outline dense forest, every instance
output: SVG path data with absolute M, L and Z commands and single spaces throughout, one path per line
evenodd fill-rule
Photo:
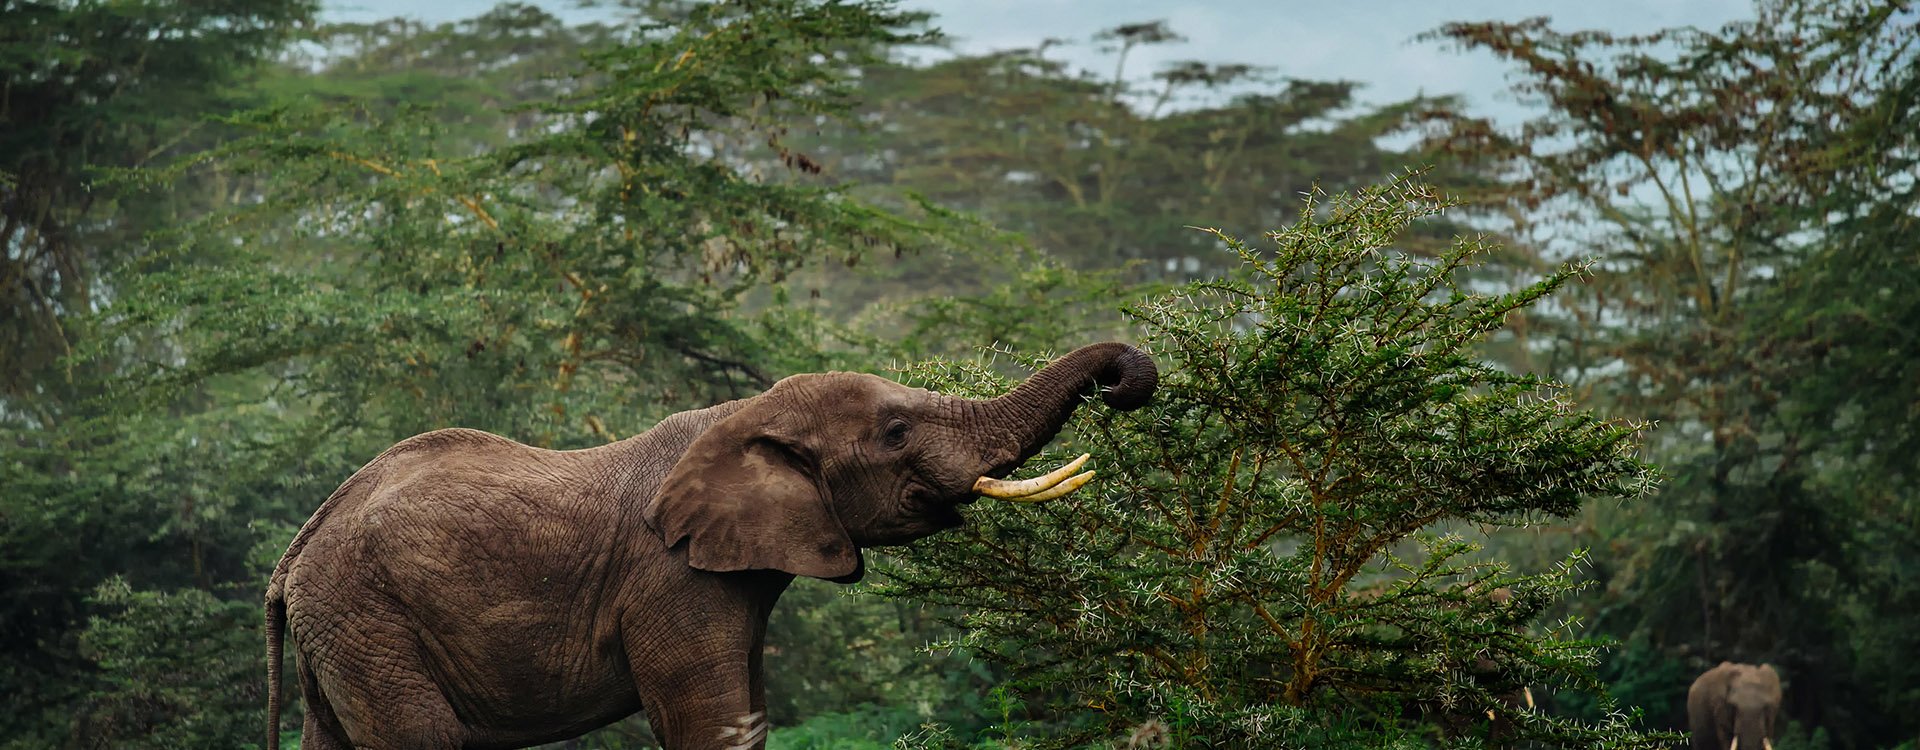
M 1781 749 L 1920 748 L 1920 219 L 1920 10 L 1909 0 L 1756 0 L 1752 21 L 1634 36 L 1561 28 L 1546 20 L 1448 23 L 1418 42 L 1499 56 L 1533 119 L 1503 128 L 1444 96 L 1365 106 L 1355 82 L 1293 80 L 1253 66 L 1212 62 L 1133 70 L 1129 52 L 1178 40 L 1179 29 L 1145 18 L 1081 40 L 1110 54 L 1110 70 L 1075 70 L 1045 41 L 983 55 L 940 53 L 939 20 L 878 0 L 625 0 L 586 24 L 513 2 L 456 24 L 325 22 L 313 0 L 11 0 L 0 7 L 0 748 L 260 747 L 267 699 L 260 595 L 293 534 L 344 479 L 396 440 L 446 426 L 472 427 L 556 450 L 602 445 L 641 433 L 669 414 L 756 394 L 791 373 L 855 370 L 950 394 L 993 396 L 1073 347 L 1110 339 L 1140 344 L 1162 371 L 1155 401 L 1135 413 L 1082 408 L 1037 464 L 1091 451 L 1101 477 L 1067 500 L 970 506 L 964 528 L 870 554 L 867 580 L 851 587 L 801 577 L 774 609 L 765 656 L 771 748 L 1680 746 L 1692 679 L 1722 661 L 1772 664 L 1785 684 L 1774 745 Z M 561 747 L 656 747 L 645 717 L 633 716 Z M 298 747 L 299 701 L 281 724 L 282 747 Z

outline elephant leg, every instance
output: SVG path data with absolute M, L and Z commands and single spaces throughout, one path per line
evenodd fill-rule
M 754 574 L 692 577 L 685 581 L 686 588 L 671 593 L 673 602 L 698 602 L 700 606 L 636 607 L 623 615 L 623 643 L 645 714 L 666 750 L 763 750 L 771 724 L 767 719 L 761 655 L 770 611 L 792 578 L 791 574 Z
M 636 685 L 647 719 L 666 750 L 763 750 L 770 727 L 765 710 L 764 689 L 758 689 L 756 675 L 750 673 L 751 660 L 743 643 L 735 648 L 676 663 L 670 667 L 657 662 L 645 668 L 636 665 Z
M 1689 725 L 1690 743 L 1692 750 L 1725 750 L 1724 746 L 1716 748 L 1717 733 L 1711 707 L 1698 696 L 1690 696 L 1689 705 Z
M 752 711 L 762 717 L 767 717 L 764 663 L 766 636 L 771 611 L 777 600 L 777 596 L 766 600 L 760 609 L 760 614 L 749 645 L 748 663 L 749 694 Z
M 299 746 L 302 750 L 351 750 L 353 749 L 330 728 L 318 714 L 310 710 L 304 721 Z
M 298 670 L 305 709 L 305 715 L 299 747 L 303 750 L 352 750 L 344 738 L 344 733 L 330 705 L 303 659 Z
M 722 690 L 711 678 L 698 690 L 669 695 L 663 691 L 657 699 L 646 701 L 644 711 L 655 734 L 666 750 L 763 750 L 770 726 L 763 711 L 753 711 L 744 678 Z
M 416 638 L 398 619 L 366 618 L 340 625 L 338 637 L 329 640 L 333 648 L 318 649 L 311 669 L 318 687 L 351 748 L 358 750 L 459 750 L 470 734 L 426 669 Z
M 443 695 L 423 671 L 410 664 L 406 669 L 384 672 L 358 671 L 362 675 L 378 675 L 375 682 L 358 691 L 358 697 L 336 712 L 353 748 L 360 750 L 456 750 L 465 744 L 468 732 Z

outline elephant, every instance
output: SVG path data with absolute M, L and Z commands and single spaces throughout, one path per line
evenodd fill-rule
M 1440 739 L 1449 740 L 1472 736 L 1481 738 L 1491 747 L 1509 746 L 1520 734 L 1523 714 L 1538 710 L 1530 686 L 1521 682 L 1514 671 L 1510 656 L 1503 656 L 1491 648 L 1466 657 L 1444 656 L 1440 664 L 1443 671 L 1463 673 L 1473 681 L 1492 691 L 1492 702 L 1476 714 L 1460 702 L 1432 697 L 1417 698 L 1403 705 L 1401 717 L 1408 722 L 1428 725 L 1437 730 Z M 1483 590 L 1481 583 L 1469 582 L 1447 586 L 1444 593 L 1464 595 L 1465 601 L 1440 605 L 1463 615 L 1476 618 L 1490 616 L 1488 612 L 1472 605 L 1480 601 L 1490 604 L 1495 611 L 1512 611 L 1514 594 L 1510 587 L 1501 586 Z M 1399 583 L 1398 579 L 1387 579 L 1355 591 L 1354 598 L 1363 601 L 1376 600 L 1392 592 Z M 1515 624 L 1509 627 L 1512 636 L 1524 638 L 1525 625 Z M 1450 645 L 1436 641 L 1432 645 L 1439 648 Z M 1490 647 L 1511 648 L 1488 643 Z
M 1485 713 L 1491 723 L 1490 737 L 1497 740 L 1513 736 L 1515 729 L 1515 716 L 1525 710 L 1533 710 L 1537 707 L 1530 687 L 1523 684 L 1494 696 L 1500 708 L 1488 708 Z M 1472 673 L 1479 679 L 1499 679 L 1502 669 L 1497 661 L 1486 656 L 1477 656 Z M 1514 598 L 1511 588 L 1503 586 L 1489 590 L 1486 596 L 1489 601 L 1498 607 L 1508 607 Z M 1513 630 L 1517 633 L 1523 632 L 1523 628 L 1517 627 Z
M 271 574 L 265 594 L 270 749 L 277 748 L 283 638 L 291 640 L 305 713 L 302 750 L 514 748 L 568 739 L 641 711 L 669 750 L 764 747 L 767 731 L 762 653 L 769 612 L 796 575 L 846 583 L 862 579 L 865 548 L 903 544 L 963 524 L 959 509 L 982 496 L 1038 502 L 1070 493 L 1091 478 L 1078 460 L 1036 479 L 1014 482 L 1005 478 L 1048 444 L 1091 390 L 1114 410 L 1145 406 L 1159 382 L 1151 356 L 1127 344 L 1110 342 L 1076 348 L 998 398 L 972 400 L 911 388 L 871 374 L 836 372 L 789 376 L 757 395 L 670 416 L 642 434 L 598 447 L 561 451 L 532 447 L 478 430 L 445 428 L 400 441 L 363 466 L 328 497 L 298 532 Z
M 1772 666 L 1723 662 L 1699 676 L 1690 686 L 1687 702 L 1692 745 L 1695 750 L 1770 750 L 1775 721 L 1782 699 L 1781 680 Z

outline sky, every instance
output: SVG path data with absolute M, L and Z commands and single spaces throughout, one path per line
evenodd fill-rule
M 1465 96 L 1469 111 L 1512 125 L 1528 110 L 1505 93 L 1508 68 L 1487 52 L 1462 53 L 1434 42 L 1415 42 L 1414 37 L 1451 20 L 1513 20 L 1547 15 L 1560 30 L 1602 29 L 1618 33 L 1644 32 L 1681 25 L 1715 30 L 1727 22 L 1752 18 L 1752 0 L 1346 0 L 1339 2 L 1279 0 L 903 0 L 902 8 L 931 11 L 961 54 L 1037 45 L 1050 37 L 1077 41 L 1048 54 L 1110 75 L 1113 60 L 1088 40 L 1095 32 L 1122 24 L 1162 20 L 1188 41 L 1138 49 L 1127 63 L 1130 71 L 1144 75 L 1172 61 L 1193 60 L 1215 63 L 1244 63 L 1270 68 L 1276 75 L 1313 80 L 1348 80 L 1362 82 L 1361 101 L 1380 104 L 1424 94 Z M 432 23 L 479 15 L 494 4 L 492 0 L 388 0 L 326 3 L 326 18 L 363 21 L 405 14 Z M 586 18 L 567 3 L 544 0 L 535 3 L 568 18 Z

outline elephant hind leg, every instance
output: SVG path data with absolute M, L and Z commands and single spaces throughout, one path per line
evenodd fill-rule
M 339 736 L 334 728 L 327 726 L 327 722 L 310 708 L 304 722 L 299 745 L 300 750 L 352 750 L 350 746 Z
M 312 683 L 327 710 L 321 717 L 321 728 L 343 740 L 339 746 L 356 750 L 458 750 L 470 739 L 467 727 L 460 721 L 437 684 L 429 676 L 414 644 L 401 640 L 397 633 L 363 633 L 357 638 L 342 641 L 359 647 L 330 649 L 314 666 Z M 366 648 L 369 644 L 381 644 L 384 649 Z M 395 643 L 408 643 L 396 649 Z
M 355 699 L 335 707 L 349 747 L 359 750 L 457 750 L 465 745 L 469 733 L 439 689 L 421 672 L 392 670 L 380 672 L 359 671 L 363 678 L 371 677 L 376 683 L 357 686 Z
M 303 660 L 298 669 L 301 690 L 305 706 L 305 716 L 299 746 L 303 750 L 353 750 L 346 741 L 344 731 L 325 696 L 320 690 L 317 682 Z

